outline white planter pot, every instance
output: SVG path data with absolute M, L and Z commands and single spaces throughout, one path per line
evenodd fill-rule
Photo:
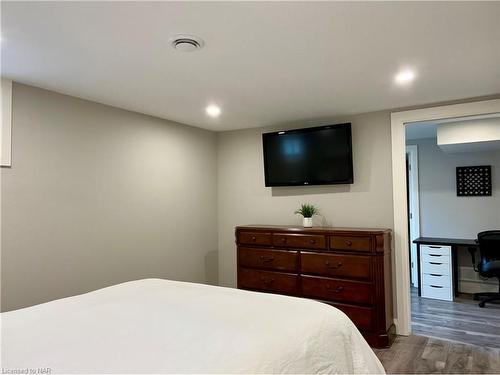
M 312 217 L 306 218 L 305 216 L 303 219 L 303 227 L 307 227 L 306 228 L 312 227 Z

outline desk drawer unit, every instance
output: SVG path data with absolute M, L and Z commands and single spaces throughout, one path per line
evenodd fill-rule
M 453 297 L 452 269 L 451 252 L 451 246 L 427 245 L 422 245 L 420 249 L 421 273 L 421 297 L 436 299 L 452 301 Z

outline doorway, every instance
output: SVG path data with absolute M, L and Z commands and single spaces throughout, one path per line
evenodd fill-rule
M 445 122 L 440 120 L 410 123 L 405 126 L 407 199 L 410 267 L 412 333 L 417 335 L 500 349 L 500 331 L 493 329 L 492 325 L 500 322 L 500 306 L 488 305 L 488 311 L 479 308 L 478 303 L 473 301 L 473 292 L 496 292 L 498 287 L 496 279 L 480 278 L 475 270 L 468 250 L 479 251 L 476 247 L 471 248 L 466 243 L 474 243 L 479 232 L 500 227 L 500 197 L 498 197 L 500 180 L 494 176 L 490 181 L 491 194 L 481 194 L 477 187 L 470 195 L 462 194 L 465 184 L 459 185 L 457 171 L 466 168 L 478 169 L 484 166 L 494 170 L 500 168 L 500 145 L 495 141 L 471 141 L 485 129 L 496 129 L 500 127 L 500 114 L 493 116 L 451 119 Z M 417 255 L 418 249 L 414 242 L 417 237 L 420 244 L 420 259 Z M 466 142 L 456 142 L 457 138 L 449 138 L 450 133 Z
M 394 229 L 394 266 L 395 292 L 396 301 L 395 308 L 395 321 L 397 333 L 401 335 L 410 335 L 411 329 L 410 269 L 408 265 L 410 261 L 407 199 L 406 176 L 406 160 L 405 125 L 409 123 L 465 117 L 500 113 L 500 99 L 472 102 L 391 113 L 391 137 L 392 159 Z

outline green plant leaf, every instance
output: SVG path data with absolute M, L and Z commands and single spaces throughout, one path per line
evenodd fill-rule
M 299 214 L 306 218 L 309 218 L 313 216 L 318 214 L 319 212 L 318 208 L 311 204 L 302 204 L 300 208 L 294 212 L 296 213 L 294 214 Z

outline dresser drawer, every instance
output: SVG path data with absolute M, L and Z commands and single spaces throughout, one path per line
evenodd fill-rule
M 263 291 L 287 294 L 297 295 L 298 291 L 298 277 L 297 275 L 274 272 L 263 271 L 240 268 L 238 274 L 239 288 L 248 289 L 259 291 Z
M 301 252 L 301 272 L 305 273 L 321 275 L 354 278 L 369 280 L 370 278 L 370 257 L 361 255 L 326 254 L 311 253 L 305 252 Z
M 433 245 L 421 245 L 420 248 L 421 255 L 432 255 L 437 256 L 435 255 L 447 256 L 451 256 L 451 247 L 449 246 Z
M 450 263 L 446 263 L 439 261 L 434 261 L 426 262 L 422 261 L 421 264 L 421 273 L 426 274 L 450 275 L 451 275 L 451 265 Z
M 319 249 L 326 249 L 326 237 L 322 235 L 295 234 L 273 234 L 273 245 L 277 246 L 286 247 L 302 248 Z
M 450 288 L 452 287 L 452 280 L 450 275 L 427 274 L 424 273 L 422 276 L 422 283 L 425 287 L 425 285 L 430 286 L 436 286 Z
M 244 244 L 263 245 L 271 245 L 272 243 L 271 237 L 271 233 L 253 232 L 239 232 L 238 237 L 238 243 Z
M 373 292 L 371 284 L 360 282 L 325 278 L 310 276 L 302 276 L 302 291 L 304 296 L 325 300 L 342 301 L 354 303 L 368 304 L 372 302 L 372 296 Z
M 238 250 L 239 258 L 238 256 L 239 265 L 244 267 L 268 269 L 283 271 L 297 272 L 298 266 L 298 251 L 272 250 L 249 248 L 239 248 Z
M 424 285 L 422 286 L 421 295 L 422 297 L 436 299 L 451 301 L 453 300 L 452 293 L 452 289 L 450 288 L 432 285 Z
M 337 308 L 346 314 L 350 319 L 357 327 L 358 329 L 365 330 L 372 330 L 374 325 L 373 314 L 373 309 L 368 307 L 356 306 L 346 304 L 332 303 L 328 303 Z
M 362 251 L 367 252 L 371 251 L 371 242 L 370 237 L 356 236 L 335 235 L 330 237 L 330 248 L 334 249 L 343 250 Z

